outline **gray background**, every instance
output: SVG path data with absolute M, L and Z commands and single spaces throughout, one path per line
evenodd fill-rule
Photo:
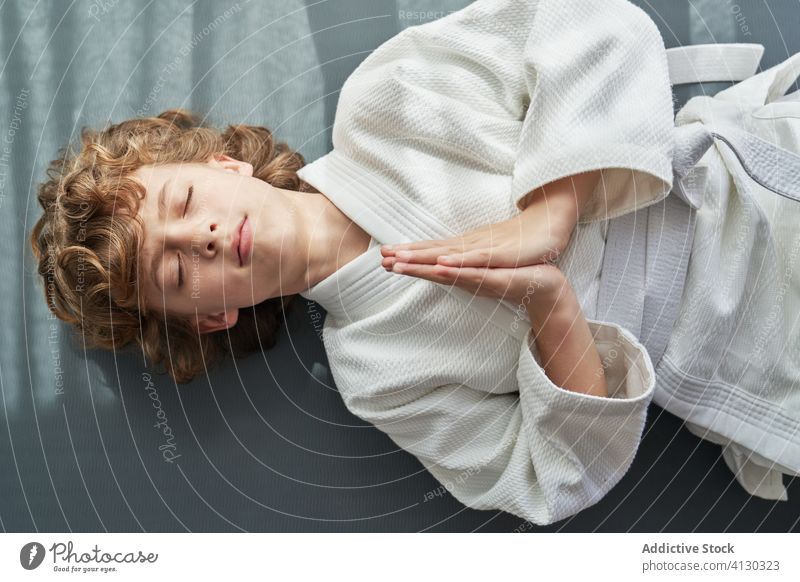
M 541 529 L 507 513 L 467 509 L 447 494 L 425 501 L 440 486 L 416 459 L 346 410 L 332 381 L 312 317 L 322 308 L 301 298 L 274 349 L 220 367 L 188 385 L 178 387 L 165 375 L 152 375 L 152 382 L 173 435 L 177 460 L 165 463 L 159 448 L 165 441 L 148 394 L 142 354 L 88 352 L 66 327 L 49 319 L 26 239 L 39 211 L 34 192 L 46 165 L 64 142 L 77 139 L 81 126 L 96 127 L 177 106 L 192 108 L 217 125 L 238 122 L 267 126 L 311 161 L 328 151 L 338 91 L 350 72 L 375 48 L 404 28 L 429 21 L 407 17 L 410 10 L 450 12 L 468 5 L 469 0 L 302 0 L 218 2 L 126 2 L 116 1 L 36 2 L 32 0 L 0 2 L 0 140 L 11 152 L 1 170 L 0 227 L 5 245 L 0 280 L 1 351 L 0 356 L 0 529 L 11 532 L 166 531 L 784 531 L 797 529 L 800 516 L 800 484 L 789 483 L 790 502 L 777 503 L 750 497 L 735 483 L 716 446 L 698 439 L 682 428 L 681 420 L 652 405 L 643 442 L 630 471 L 604 500 L 575 517 Z M 659 26 L 667 46 L 713 42 L 759 42 L 767 47 L 761 66 L 767 68 L 800 50 L 799 0 L 761 1 L 637 0 Z M 691 94 L 714 93 L 727 84 L 676 88 L 679 105 Z

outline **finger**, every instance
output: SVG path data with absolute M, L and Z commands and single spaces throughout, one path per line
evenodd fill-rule
M 460 249 L 465 242 L 463 237 L 455 237 L 450 239 L 435 239 L 403 243 L 399 243 L 391 245 L 381 245 L 381 252 L 383 256 L 394 256 L 397 251 L 414 251 L 424 249 L 439 248 L 456 249 Z
M 416 277 L 443 284 L 450 285 L 454 284 L 457 277 L 457 269 L 439 265 L 418 264 L 399 262 L 395 262 L 391 270 L 393 273 Z
M 463 253 L 452 253 L 448 255 L 443 255 L 438 257 L 437 262 L 444 265 L 459 267 L 487 267 L 494 268 L 498 267 L 507 268 L 513 268 L 519 266 L 520 260 L 520 256 L 518 250 L 505 250 L 497 248 L 484 248 L 471 249 Z
M 492 268 L 476 267 L 445 267 L 449 270 L 447 272 L 453 279 L 454 284 L 469 291 L 474 294 L 493 297 L 503 299 L 509 290 L 508 270 L 500 268 L 496 269 Z
M 415 264 L 423 265 L 436 266 L 437 264 L 435 261 L 430 263 L 409 263 L 406 261 L 402 261 L 394 257 L 384 257 L 381 262 L 381 266 L 385 269 L 391 271 L 395 263 L 410 264 Z
M 394 257 L 399 261 L 407 263 L 413 263 L 436 264 L 439 256 L 462 252 L 471 249 L 471 246 L 455 247 L 450 246 L 434 247 L 428 249 L 408 250 L 399 250 L 394 253 Z
M 466 290 L 473 294 L 495 296 L 497 292 L 495 278 L 489 269 L 477 268 L 461 268 L 433 265 L 407 263 L 395 262 L 392 271 L 400 274 L 418 277 L 449 286 L 454 285 Z

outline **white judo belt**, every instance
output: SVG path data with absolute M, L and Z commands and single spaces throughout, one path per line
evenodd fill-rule
M 632 332 L 646 348 L 655 367 L 663 355 L 676 319 L 686 277 L 688 263 L 694 237 L 696 209 L 700 207 L 706 184 L 706 167 L 695 165 L 717 138 L 733 151 L 747 175 L 760 186 L 779 195 L 800 202 L 800 156 L 733 126 L 708 126 L 698 122 L 676 127 L 675 154 L 673 158 L 673 190 L 662 201 L 609 221 L 606 247 L 602 269 L 596 316 L 598 320 L 616 323 Z

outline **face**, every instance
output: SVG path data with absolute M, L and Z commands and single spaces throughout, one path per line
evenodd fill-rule
M 144 225 L 144 238 L 140 258 L 146 279 L 140 283 L 147 306 L 157 311 L 186 316 L 204 333 L 220 330 L 236 324 L 239 308 L 251 306 L 281 294 L 281 270 L 291 263 L 289 255 L 294 246 L 293 211 L 284 192 L 252 176 L 253 166 L 224 155 L 217 155 L 202 163 L 143 166 L 132 175 L 145 186 L 146 194 L 139 209 Z

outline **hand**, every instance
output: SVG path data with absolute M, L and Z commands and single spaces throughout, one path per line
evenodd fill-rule
M 390 267 L 394 262 L 434 264 L 467 267 L 518 267 L 556 261 L 568 243 L 575 220 L 570 221 L 570 213 L 575 214 L 574 204 L 563 198 L 557 201 L 535 203 L 528 206 L 524 211 L 510 219 L 478 228 L 448 239 L 429 240 L 381 246 L 384 267 Z
M 600 178 L 600 172 L 595 170 L 561 178 L 530 192 L 522 201 L 523 210 L 520 214 L 508 220 L 478 228 L 452 238 L 382 246 L 383 266 L 391 268 L 394 261 L 468 267 L 518 267 L 556 261 L 566 247 L 576 225 L 578 217 Z
M 496 267 L 453 267 L 441 265 L 396 262 L 388 271 L 400 274 L 417 277 L 448 286 L 454 285 L 479 296 L 486 296 L 510 300 L 518 304 L 527 304 L 535 298 L 540 305 L 554 302 L 569 286 L 565 276 L 557 266 L 547 263 L 512 268 Z

